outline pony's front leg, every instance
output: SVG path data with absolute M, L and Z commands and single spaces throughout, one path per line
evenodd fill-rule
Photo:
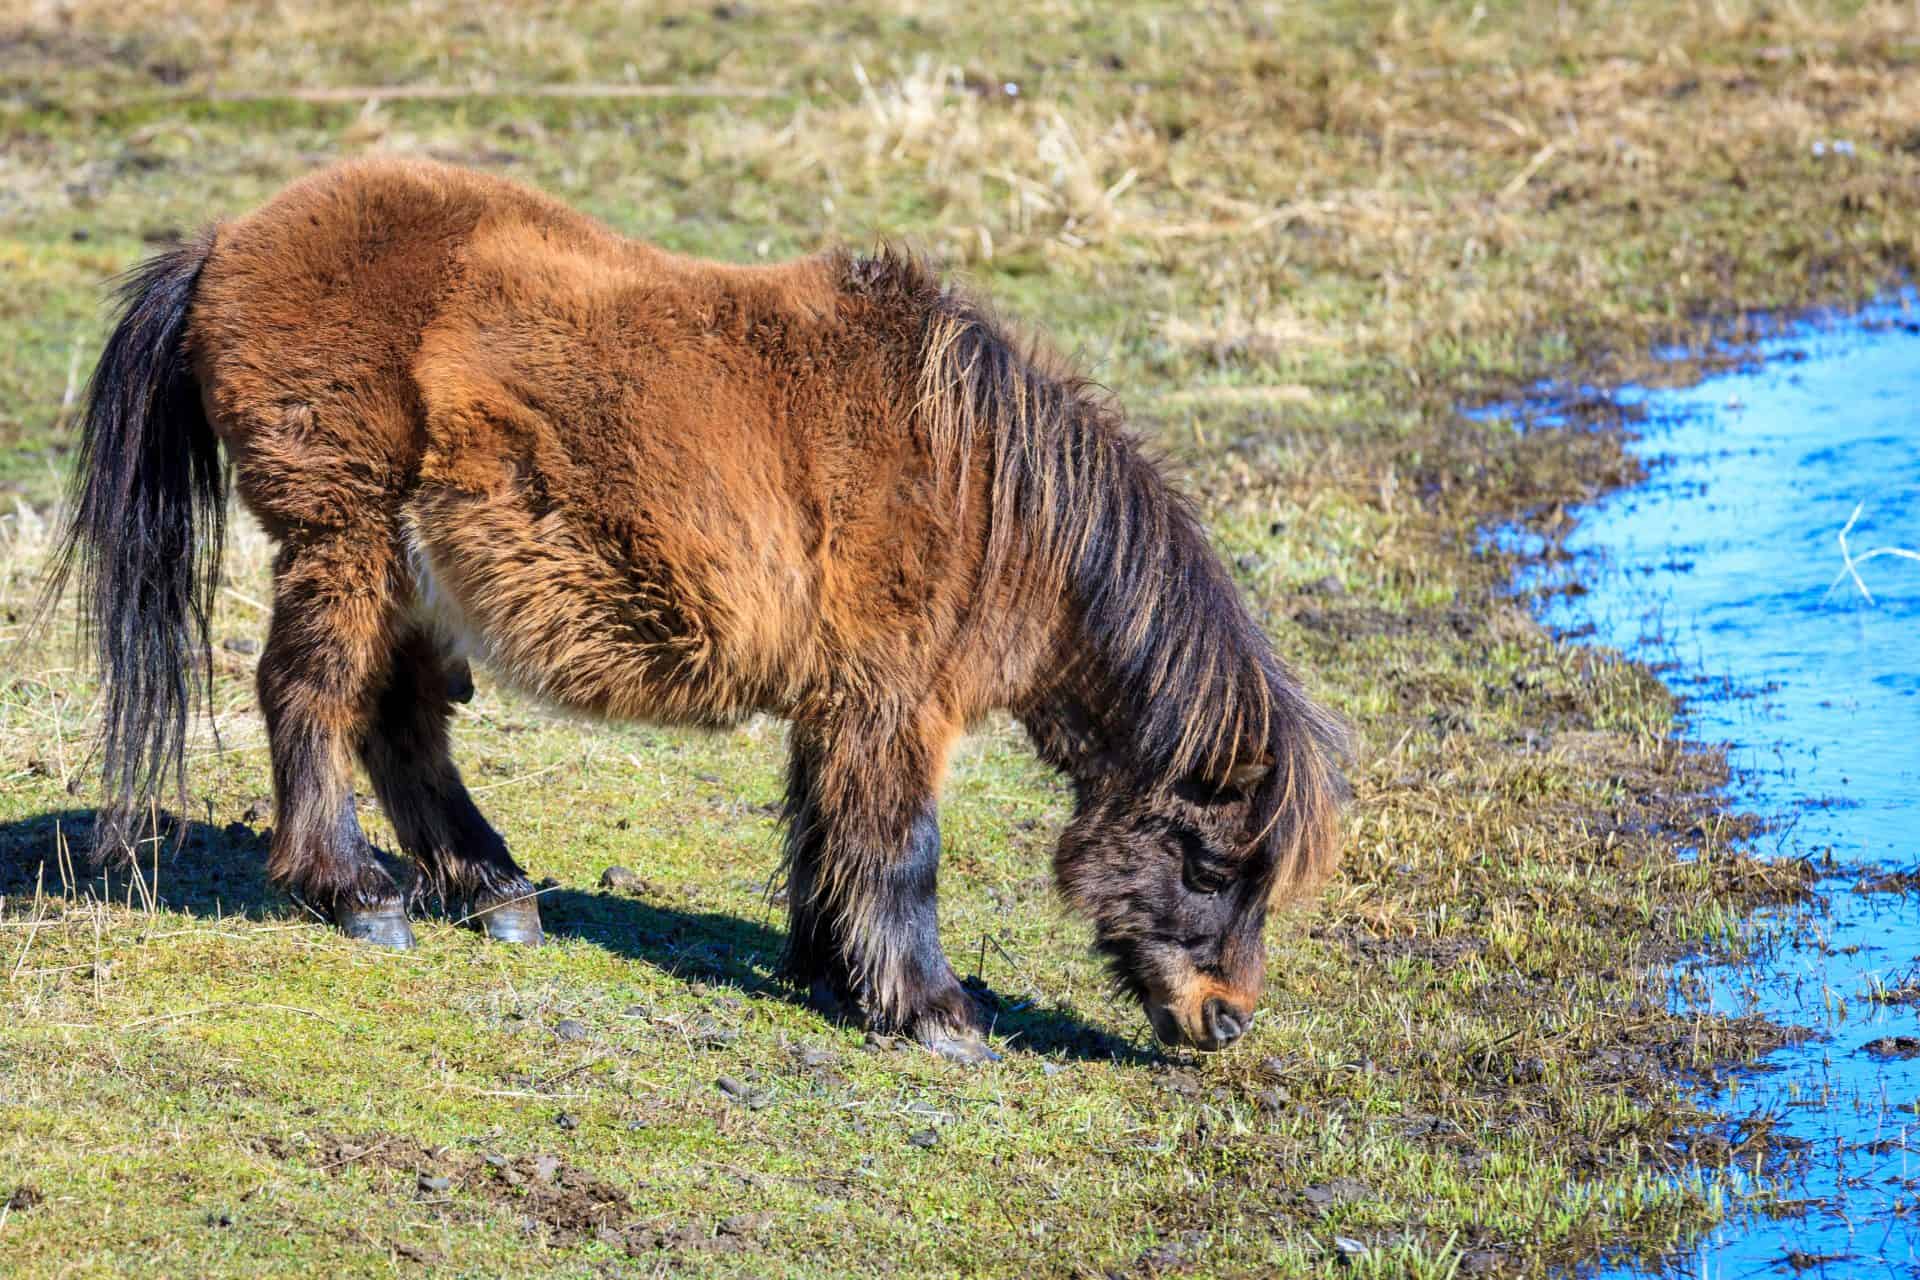
M 786 973 L 822 1007 L 847 1007 L 872 1030 L 908 1035 L 943 1056 L 966 1063 L 994 1059 L 982 1036 L 979 1010 L 944 957 L 938 936 L 936 898 L 940 841 L 933 785 L 947 742 L 928 750 L 922 741 L 876 743 L 855 733 L 827 734 L 796 724 L 788 778 L 787 865 L 791 930 L 785 963 Z

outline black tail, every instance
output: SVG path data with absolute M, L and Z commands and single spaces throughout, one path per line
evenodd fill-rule
M 77 567 L 81 591 L 82 633 L 95 650 L 104 689 L 102 744 L 104 795 L 95 841 L 96 858 L 123 848 L 164 781 L 171 780 L 185 810 L 185 732 L 200 689 L 190 668 L 198 661 L 211 681 L 208 629 L 223 545 L 226 477 L 186 349 L 186 329 L 197 278 L 213 245 L 210 233 L 144 262 L 123 279 L 118 291 L 120 317 L 90 380 L 64 527 L 40 603 L 39 618 L 44 621 Z

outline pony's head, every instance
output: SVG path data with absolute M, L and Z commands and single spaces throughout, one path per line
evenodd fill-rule
M 1055 856 L 1056 881 L 1066 901 L 1093 921 L 1096 945 L 1117 984 L 1140 1001 L 1158 1039 L 1164 1044 L 1216 1051 L 1234 1042 L 1251 1026 L 1266 971 L 1264 933 L 1271 905 L 1316 884 L 1334 860 L 1338 778 L 1312 761 L 1315 777 L 1281 777 L 1298 758 L 1278 765 L 1269 758 L 1237 769 L 1219 783 L 1188 779 L 1146 788 L 1124 767 L 1080 781 L 1076 812 L 1060 837 Z

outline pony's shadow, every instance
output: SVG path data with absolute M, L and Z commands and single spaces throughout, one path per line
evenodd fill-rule
M 285 919 L 300 909 L 265 879 L 265 839 L 239 822 L 223 828 L 206 822 L 190 821 L 182 832 L 169 814 L 162 822 L 169 832 L 159 841 L 143 841 L 137 849 L 138 871 L 128 864 L 96 869 L 89 862 L 95 814 L 88 809 L 68 809 L 0 824 L 0 894 L 15 911 L 36 895 L 99 900 L 141 908 L 151 904 L 207 918 Z
M 0 824 L 0 897 L 11 911 L 38 895 L 99 900 L 140 908 L 150 904 L 202 918 L 284 920 L 304 915 L 303 907 L 269 884 L 265 876 L 266 836 L 241 823 L 220 825 L 196 820 L 141 848 L 141 867 L 90 868 L 87 857 L 93 825 L 92 810 L 69 809 Z M 785 935 L 761 923 L 734 915 L 675 907 L 617 893 L 551 885 L 539 895 L 543 922 L 550 937 L 579 939 L 685 980 L 732 987 L 758 998 L 808 1003 L 776 974 Z M 971 979 L 970 988 L 983 999 L 996 1036 L 1006 1038 L 1014 1052 L 1086 1061 L 1150 1063 L 1160 1056 L 1088 1023 L 1069 1010 L 1010 1002 Z M 408 863 L 381 855 L 402 885 L 411 879 Z

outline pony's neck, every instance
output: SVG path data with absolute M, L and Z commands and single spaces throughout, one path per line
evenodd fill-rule
M 1150 778 L 1224 774 L 1267 734 L 1275 668 L 1265 641 L 1192 513 L 1127 431 L 1117 405 L 1055 355 L 1011 335 L 984 307 L 910 259 L 886 253 L 838 260 L 842 290 L 870 307 L 878 325 L 913 334 L 915 413 L 938 475 L 959 476 L 985 461 L 984 551 L 978 597 L 1022 638 L 1016 653 L 999 647 L 995 675 L 985 682 L 1031 706 L 1076 707 L 1104 738 Z
M 1121 768 L 1123 763 L 1109 741 L 1108 731 L 1098 722 L 1083 692 L 1067 679 L 1059 678 L 1045 680 L 1015 711 L 1016 719 L 1022 724 L 1042 761 L 1082 787 Z

